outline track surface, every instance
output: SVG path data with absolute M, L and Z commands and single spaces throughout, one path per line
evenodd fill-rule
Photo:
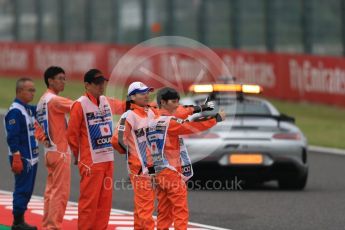
M 309 177 L 306 189 L 299 192 L 278 190 L 276 183 L 272 182 L 254 189 L 238 191 L 214 191 L 189 191 L 190 221 L 215 226 L 232 229 L 273 229 L 345 229 L 345 220 L 344 216 L 345 210 L 345 156 L 322 154 L 309 152 Z M 132 211 L 133 207 L 132 198 L 133 194 L 127 182 L 122 182 L 127 180 L 126 164 L 123 156 L 117 155 L 115 161 L 115 178 L 116 186 L 113 199 L 113 208 Z M 7 149 L 2 121 L 0 123 L 0 149 L 1 153 L 0 168 L 0 189 L 11 191 L 13 187 L 13 178 L 7 158 Z M 43 195 L 46 177 L 43 158 L 41 153 L 41 158 L 34 195 Z M 73 164 L 72 169 L 72 183 L 70 200 L 77 201 L 79 193 L 79 175 L 77 169 Z

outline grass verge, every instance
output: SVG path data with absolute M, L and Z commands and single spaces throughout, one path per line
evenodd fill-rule
M 340 108 L 331 106 L 314 104 L 289 102 L 269 99 L 278 109 L 282 113 L 292 116 L 296 118 L 296 123 L 305 134 L 307 136 L 309 144 L 327 147 L 341 148 L 345 150 L 345 108 Z M 16 79 L 12 78 L 0 77 L 0 88 L 1 86 L 0 95 L 0 108 L 8 108 L 15 96 L 15 85 Z M 84 87 L 81 81 L 68 81 L 66 85 L 65 90 L 61 95 L 73 99 L 77 99 L 84 91 Z M 37 103 L 38 99 L 46 89 L 46 87 L 43 80 L 35 80 L 35 84 L 37 92 L 33 103 Z M 125 98 L 120 96 L 120 90 L 118 90 L 117 98 Z

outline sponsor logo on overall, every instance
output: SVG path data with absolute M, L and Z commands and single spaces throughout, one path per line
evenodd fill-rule
M 107 137 L 103 137 L 96 140 L 97 145 L 109 144 L 111 141 L 111 136 Z

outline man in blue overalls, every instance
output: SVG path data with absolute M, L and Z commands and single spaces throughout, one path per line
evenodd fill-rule
M 17 230 L 32 230 L 37 229 L 37 227 L 29 225 L 24 221 L 24 214 L 33 192 L 37 168 L 38 156 L 38 146 L 34 136 L 35 124 L 35 115 L 36 107 L 27 104 L 34 99 L 35 89 L 34 84 L 32 80 L 28 78 L 22 78 L 17 81 L 16 86 L 16 97 L 5 117 L 5 123 L 7 135 L 7 141 L 9 148 L 9 158 L 12 170 L 15 177 L 15 186 L 13 196 L 13 213 L 14 219 L 12 229 Z

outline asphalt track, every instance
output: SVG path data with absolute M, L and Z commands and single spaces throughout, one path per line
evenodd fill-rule
M 231 229 L 248 230 L 257 229 L 262 230 L 275 229 L 335 229 L 345 229 L 345 166 L 345 156 L 309 152 L 309 163 L 310 171 L 307 187 L 302 191 L 284 191 L 278 190 L 276 183 L 272 182 L 256 188 L 239 190 L 194 190 L 189 192 L 190 221 L 210 225 Z M 116 155 L 115 159 L 114 186 L 113 208 L 132 211 L 133 209 L 132 198 L 133 194 L 127 181 L 126 163 L 123 156 Z M 0 122 L 0 148 L 1 152 L 0 169 L 0 189 L 12 191 L 13 185 L 13 178 L 8 161 L 3 122 Z M 34 194 L 43 195 L 46 177 L 46 172 L 43 162 L 42 153 L 38 172 Z M 72 165 L 72 183 L 70 200 L 77 201 L 79 193 L 79 175 L 76 167 Z M 216 187 L 221 186 L 216 183 Z M 228 188 L 231 185 L 229 181 Z

